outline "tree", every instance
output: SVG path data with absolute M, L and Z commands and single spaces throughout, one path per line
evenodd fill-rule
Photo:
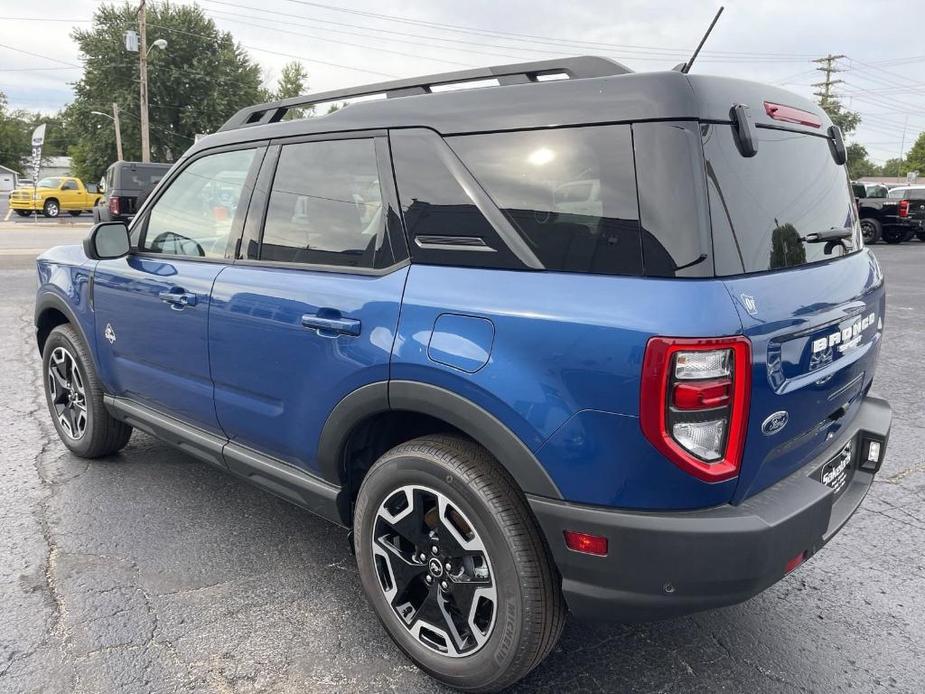
M 166 50 L 153 48 L 150 53 L 148 80 L 151 150 L 154 161 L 173 161 L 193 143 L 196 134 L 214 131 L 237 110 L 261 100 L 260 69 L 228 32 L 222 32 L 197 6 L 175 6 L 165 2 L 148 2 L 147 7 L 148 46 L 161 37 L 169 42 Z M 72 140 L 69 152 L 73 158 L 73 172 L 89 181 L 98 179 L 116 156 L 114 135 L 111 121 L 90 111 L 111 113 L 113 101 L 120 105 L 124 154 L 127 160 L 140 160 L 140 126 L 138 82 L 138 54 L 125 51 L 123 35 L 126 30 L 137 30 L 136 5 L 126 3 L 122 5 L 102 5 L 96 10 L 91 28 L 74 30 L 72 35 L 81 50 L 86 67 L 83 76 L 75 85 L 75 100 L 64 111 L 65 126 Z
M 925 176 L 925 132 L 921 132 L 916 141 L 912 147 L 908 152 L 905 159 L 907 165 L 906 167 L 907 171 L 918 171 L 921 176 Z
M 0 91 L 0 165 L 4 166 L 19 172 L 23 170 L 22 162 L 31 152 L 31 130 L 24 114 L 18 111 L 8 111 L 6 96 Z
M 288 62 L 283 68 L 278 83 L 276 92 L 271 95 L 271 99 L 280 100 L 296 97 L 305 94 L 308 88 L 307 83 L 308 73 L 299 61 Z M 284 117 L 285 120 L 299 119 L 310 116 L 314 112 L 314 107 L 310 106 L 306 108 L 289 110 Z
M 891 158 L 886 161 L 881 168 L 880 175 L 884 177 L 899 177 L 904 176 L 907 168 L 905 160 L 901 161 L 897 158 Z
M 867 151 L 865 147 L 858 143 L 847 144 L 847 165 L 850 179 L 854 180 L 866 176 L 878 175 L 881 172 L 878 166 L 869 160 Z
M 861 121 L 861 117 L 857 112 L 849 111 L 843 107 L 837 98 L 830 97 L 825 104 L 819 104 L 829 116 L 833 123 L 838 126 L 846 137 L 854 132 Z

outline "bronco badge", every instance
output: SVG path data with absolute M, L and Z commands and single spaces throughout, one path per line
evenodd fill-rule
M 105 326 L 104 336 L 108 341 L 112 345 L 116 340 L 116 336 L 111 324 L 107 323 L 106 328 Z

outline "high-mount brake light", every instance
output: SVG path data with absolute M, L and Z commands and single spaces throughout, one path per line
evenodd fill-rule
M 909 216 L 909 200 L 901 200 L 898 204 L 898 216 L 904 218 Z
M 765 101 L 764 105 L 767 115 L 774 120 L 802 125 L 817 128 L 821 127 L 822 123 L 821 118 L 811 112 L 780 104 Z
M 742 336 L 704 339 L 652 337 L 647 344 L 643 366 L 640 403 L 640 422 L 644 435 L 660 453 L 687 473 L 707 482 L 718 482 L 738 476 L 744 445 L 748 417 L 751 371 L 751 349 L 749 340 Z

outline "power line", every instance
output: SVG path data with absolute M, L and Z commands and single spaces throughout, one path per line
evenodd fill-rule
M 845 58 L 845 55 L 834 55 L 830 54 L 824 57 L 811 61 L 821 65 L 817 70 L 823 72 L 825 79 L 821 82 L 810 85 L 822 89 L 813 93 L 820 98 L 820 105 L 823 109 L 827 109 L 830 105 L 833 96 L 832 91 L 832 86 L 843 81 L 839 79 L 833 79 L 832 75 L 841 71 L 837 66 L 837 60 Z

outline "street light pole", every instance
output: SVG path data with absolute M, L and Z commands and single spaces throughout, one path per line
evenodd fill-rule
M 114 102 L 112 105 L 113 109 L 113 115 L 111 116 L 103 112 L 97 111 L 91 111 L 90 114 L 106 117 L 113 121 L 114 125 L 117 153 L 117 160 L 121 161 L 124 160 L 121 137 L 121 132 L 119 116 L 119 109 L 118 104 Z
M 147 81 L 147 54 L 146 31 L 146 13 L 145 0 L 140 0 L 138 15 L 139 33 L 140 37 L 139 56 L 140 119 L 141 129 L 141 152 L 142 162 L 150 162 L 150 144 Z

